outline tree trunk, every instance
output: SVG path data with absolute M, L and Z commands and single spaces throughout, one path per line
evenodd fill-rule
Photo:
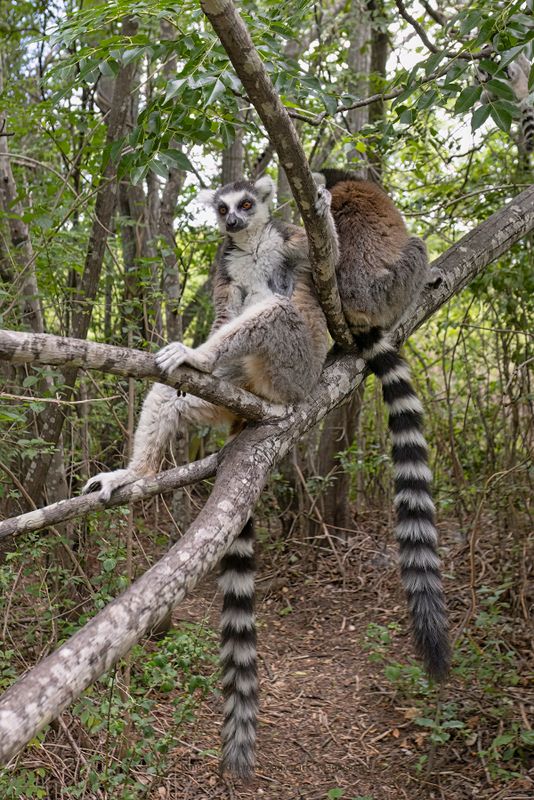
M 78 338 L 85 338 L 89 328 L 92 310 L 98 287 L 105 249 L 115 209 L 117 193 L 116 170 L 118 164 L 108 157 L 107 147 L 102 162 L 102 173 L 96 200 L 93 226 L 89 241 L 83 274 L 79 291 L 75 293 L 72 315 L 72 334 Z M 127 118 L 129 107 L 129 99 L 136 67 L 135 61 L 120 69 L 116 82 L 109 117 L 107 136 L 108 148 L 121 137 Z M 50 404 L 41 417 L 41 434 L 43 439 L 57 447 L 65 420 L 64 407 Z M 25 483 L 29 495 L 36 498 L 41 495 L 52 458 L 50 452 L 39 456 L 30 465 Z M 63 399 L 70 399 L 73 394 L 78 368 L 70 368 L 64 371 L 63 380 L 64 388 L 60 393 Z M 137 22 L 131 18 L 126 18 L 123 24 L 123 33 L 132 37 L 137 32 Z

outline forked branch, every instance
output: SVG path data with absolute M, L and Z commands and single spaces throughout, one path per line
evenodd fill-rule
M 168 470 L 153 477 L 136 480 L 116 490 L 109 501 L 101 501 L 98 492 L 63 500 L 21 515 L 0 521 L 0 541 L 10 536 L 38 530 L 81 516 L 109 508 L 130 503 L 142 499 L 148 499 L 152 496 L 170 491 L 213 476 L 217 470 L 218 454 L 213 454 L 199 461 L 183 466 Z

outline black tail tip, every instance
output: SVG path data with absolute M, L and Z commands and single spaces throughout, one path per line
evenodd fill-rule
M 435 636 L 427 637 L 415 636 L 417 653 L 422 660 L 427 675 L 434 681 L 441 683 L 445 682 L 450 672 L 451 662 L 451 648 L 447 632 L 443 632 L 437 639 Z
M 219 773 L 221 776 L 228 774 L 243 783 L 250 783 L 254 777 L 255 771 L 255 767 L 254 763 L 239 757 L 237 759 L 225 757 L 223 754 L 219 767 Z

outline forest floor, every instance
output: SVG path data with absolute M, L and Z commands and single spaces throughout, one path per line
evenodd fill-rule
M 429 798 L 439 800 L 525 800 L 534 798 L 534 762 L 524 758 L 515 773 L 500 761 L 500 751 L 488 751 L 488 742 L 505 729 L 501 720 L 491 732 L 483 707 L 497 702 L 473 686 L 472 695 L 465 703 L 465 680 L 453 678 L 441 693 L 442 708 L 455 709 L 464 722 L 454 721 L 435 730 L 447 740 L 434 746 L 430 741 L 437 694 L 429 690 L 412 694 L 402 681 L 387 681 L 383 668 L 389 663 L 410 663 L 411 643 L 407 634 L 405 607 L 395 566 L 393 549 L 385 551 L 377 534 L 374 540 L 365 537 L 347 563 L 343 579 L 333 555 L 325 553 L 307 576 L 297 568 L 282 570 L 280 554 L 263 556 L 259 571 L 259 595 L 257 605 L 261 704 L 257 748 L 257 773 L 247 786 L 219 776 L 217 749 L 222 700 L 213 694 L 202 700 L 170 760 L 172 766 L 151 796 L 151 800 L 331 800 L 391 800 Z M 220 598 L 216 596 L 215 580 L 207 580 L 175 611 L 174 622 L 203 620 L 217 630 Z M 518 704 L 526 730 L 531 730 L 526 714 L 533 709 L 532 685 L 529 694 L 523 678 L 496 703 Z M 457 618 L 463 618 L 469 592 L 464 585 L 465 595 Z M 385 661 L 381 635 L 389 639 Z

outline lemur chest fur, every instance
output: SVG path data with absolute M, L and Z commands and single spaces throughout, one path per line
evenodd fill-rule
M 242 310 L 275 294 L 289 295 L 292 289 L 291 266 L 286 258 L 283 235 L 271 225 L 267 225 L 256 237 L 249 237 L 242 247 L 235 241 L 231 242 L 224 256 L 224 267 L 228 280 L 239 293 Z

